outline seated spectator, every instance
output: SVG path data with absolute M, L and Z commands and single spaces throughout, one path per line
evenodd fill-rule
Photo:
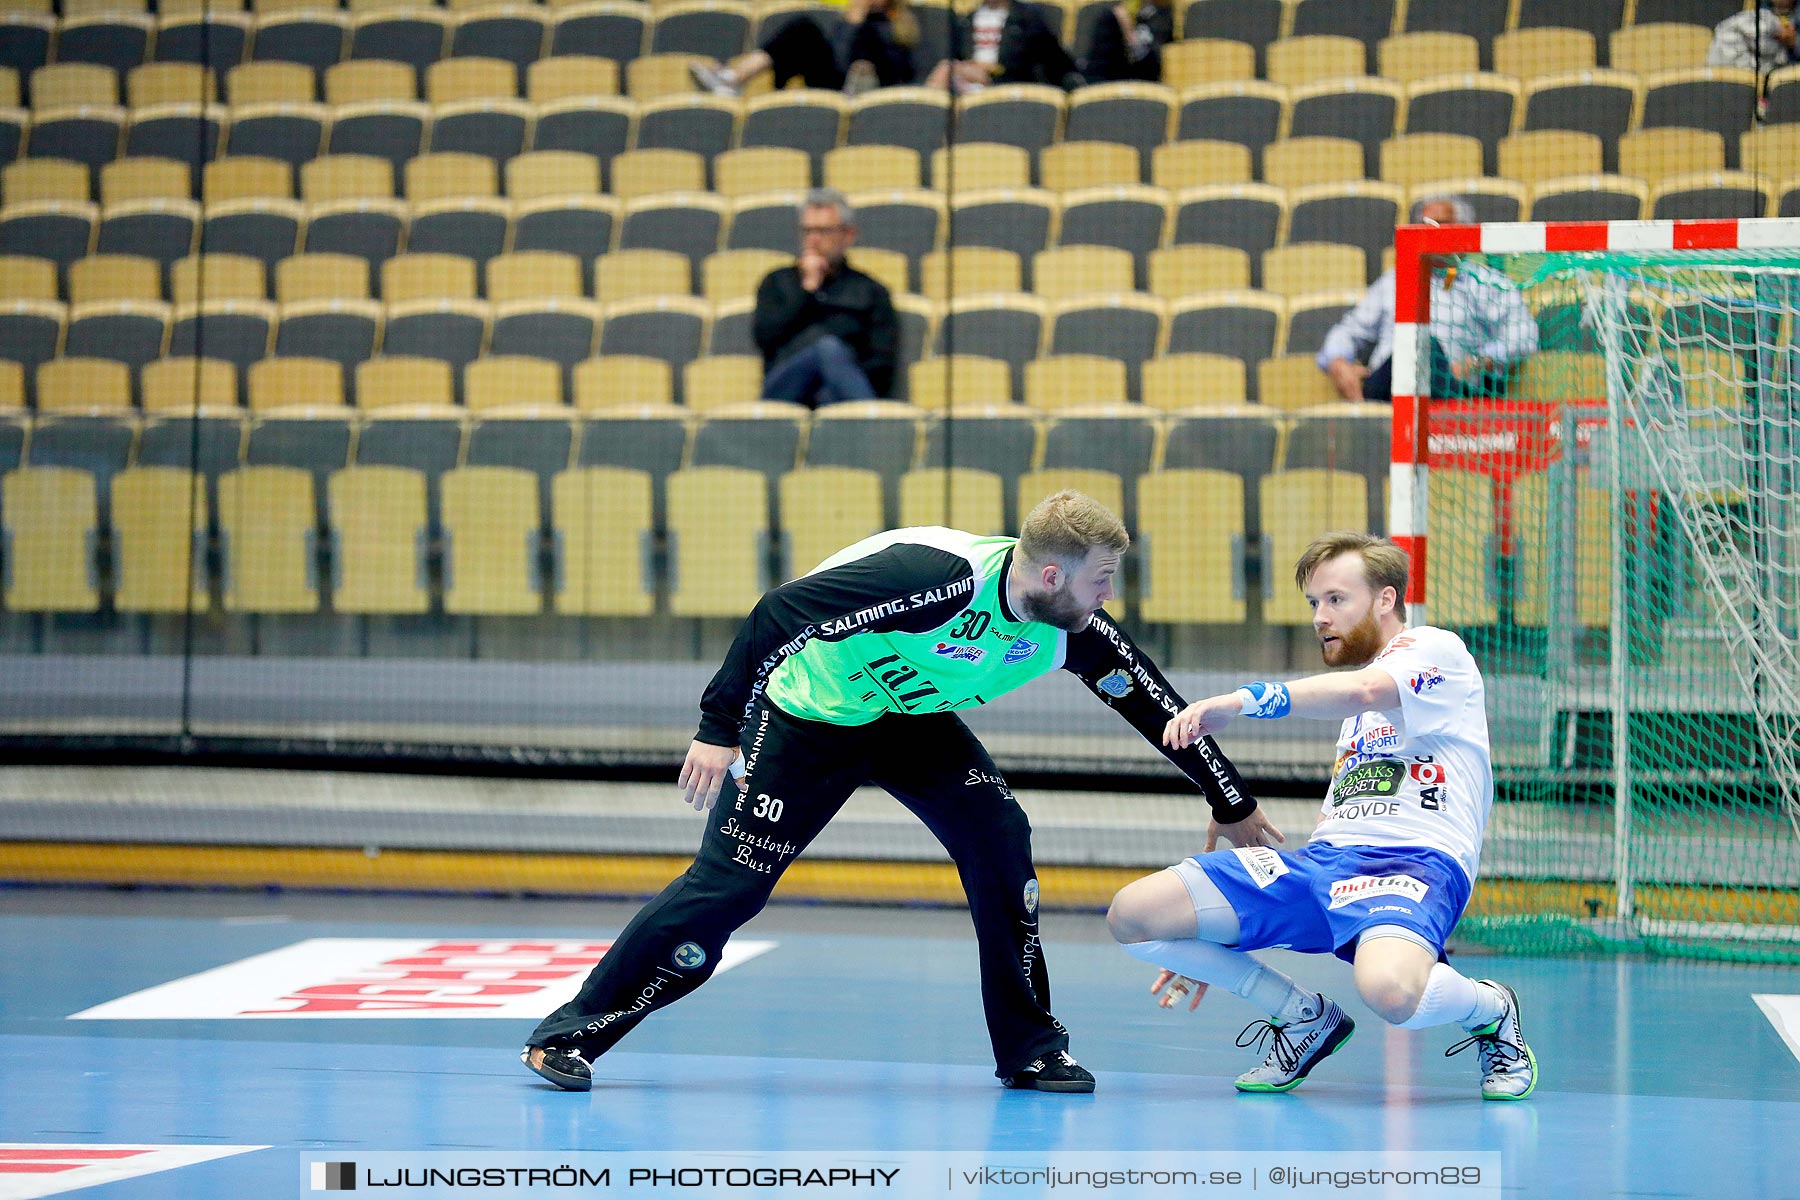
M 976 91 L 993 84 L 1030 83 L 1046 84 L 1070 90 L 1084 82 L 1074 63 L 1038 8 L 1021 0 L 984 0 L 971 14 L 958 18 L 953 29 L 951 57 L 938 64 L 927 79 L 928 86 L 952 88 L 959 93 Z
M 1434 273 L 1432 281 L 1430 339 L 1430 395 L 1436 398 L 1461 398 L 1501 394 L 1508 370 L 1538 349 L 1538 327 L 1517 289 L 1502 273 L 1469 261 Z M 1345 400 L 1391 400 L 1396 273 L 1390 268 L 1373 283 L 1361 301 L 1330 329 L 1315 360 Z M 1430 224 L 1475 224 L 1474 209 L 1462 197 L 1438 196 L 1421 199 L 1412 209 L 1411 222 Z
M 1094 24 L 1091 43 L 1080 70 L 1089 83 L 1132 81 L 1158 82 L 1161 78 L 1161 47 L 1173 40 L 1173 18 L 1169 9 L 1155 0 L 1124 0 Z
M 803 78 L 806 87 L 844 91 L 853 96 L 874 88 L 911 84 L 918 77 L 913 56 L 919 40 L 919 25 L 908 0 L 848 0 L 844 21 L 829 39 L 817 21 L 805 15 L 789 21 L 758 48 L 717 67 L 696 64 L 689 68 L 694 80 L 704 91 L 723 96 L 741 95 L 745 84 L 765 71 L 774 71 L 774 87 L 783 89 L 792 78 Z
M 1767 0 L 1755 8 L 1736 13 L 1718 24 L 1706 60 L 1708 66 L 1740 67 L 1765 73 L 1793 64 L 1800 58 L 1793 16 L 1796 0 Z
M 842 401 L 877 398 L 889 394 L 898 347 L 898 323 L 889 293 L 881 283 L 847 265 L 844 256 L 856 238 L 855 214 L 842 192 L 823 187 L 808 193 L 800 210 L 801 248 L 797 265 L 771 271 L 758 288 L 752 332 L 765 360 L 764 397 L 801 403 L 813 407 Z

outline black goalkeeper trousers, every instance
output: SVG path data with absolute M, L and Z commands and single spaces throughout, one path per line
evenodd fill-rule
M 707 823 L 695 863 L 637 914 L 583 983 L 575 998 L 551 1014 L 532 1032 L 529 1045 L 575 1045 L 590 1059 L 608 1050 L 644 1018 L 693 991 L 709 978 L 730 935 L 762 909 L 780 876 L 863 783 L 883 787 L 923 821 L 950 854 L 960 873 L 976 931 L 984 1010 L 1000 1077 L 1068 1044 L 1067 1031 L 1050 1013 L 1049 984 L 1037 919 L 1038 897 L 1027 818 L 986 751 L 955 714 L 887 715 L 864 727 L 841 727 L 793 718 L 764 701 L 742 734 L 748 789 L 739 796 L 729 780 Z

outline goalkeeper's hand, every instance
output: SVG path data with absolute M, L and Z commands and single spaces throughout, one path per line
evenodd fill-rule
M 1208 984 L 1165 970 L 1160 971 L 1151 989 L 1152 995 L 1158 996 L 1159 1007 L 1167 1009 L 1175 1006 L 1183 996 L 1191 996 L 1187 1007 L 1190 1012 L 1195 1010 L 1208 989 Z

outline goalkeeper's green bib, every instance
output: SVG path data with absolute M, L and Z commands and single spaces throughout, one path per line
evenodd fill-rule
M 795 716 L 840 725 L 863 725 L 887 713 L 919 714 L 977 707 L 1063 665 L 1065 632 L 1048 624 L 1006 618 L 1000 600 L 1006 557 L 1017 541 L 1007 537 L 978 537 L 950 529 L 906 529 L 864 540 L 827 559 L 817 570 L 841 566 L 903 540 L 931 545 L 966 558 L 973 575 L 923 591 L 906 594 L 820 622 L 816 635 L 772 670 L 765 693 L 777 707 Z M 966 603 L 948 620 L 925 633 L 865 632 L 868 625 L 951 599 L 958 590 L 967 593 Z

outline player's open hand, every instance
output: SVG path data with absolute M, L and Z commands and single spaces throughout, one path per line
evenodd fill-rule
M 1285 842 L 1285 838 L 1258 808 L 1239 821 L 1222 825 L 1215 820 L 1210 822 L 1202 853 L 1211 853 L 1215 848 L 1221 835 L 1235 847 L 1266 846 Z
M 683 800 L 699 811 L 710 810 L 716 803 L 725 781 L 731 774 L 730 768 L 739 756 L 738 748 L 712 745 L 695 740 L 691 745 L 678 776 L 678 786 L 683 790 Z M 741 793 L 747 787 L 740 777 L 733 780 Z
M 1189 1012 L 1195 1011 L 1208 988 L 1207 984 L 1164 969 L 1159 974 L 1150 990 L 1153 996 L 1158 996 L 1158 1006 L 1165 1009 L 1174 1007 L 1185 997 L 1190 997 L 1187 1006 Z
M 1199 741 L 1201 737 L 1217 733 L 1226 727 L 1242 711 L 1242 702 L 1235 693 L 1194 701 L 1166 723 L 1162 740 L 1164 745 L 1177 749 L 1188 747 Z

